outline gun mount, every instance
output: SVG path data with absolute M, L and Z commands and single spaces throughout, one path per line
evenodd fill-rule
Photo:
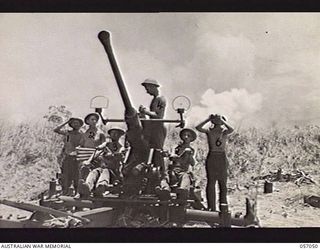
M 152 123 L 178 123 L 178 127 L 184 128 L 185 122 L 183 115 L 186 109 L 184 103 L 188 103 L 187 108 L 190 108 L 190 100 L 183 96 L 176 97 L 173 104 L 181 119 L 147 119 L 141 117 L 133 106 L 124 82 L 113 52 L 111 44 L 111 36 L 109 32 L 105 31 L 102 31 L 97 35 L 102 44 L 107 54 L 123 103 L 125 108 L 125 112 L 124 119 L 105 119 L 102 115 L 102 108 L 96 108 L 95 112 L 99 113 L 103 123 L 106 124 L 109 122 L 125 122 L 127 126 L 126 138 L 131 147 L 128 159 L 128 162 L 125 166 L 123 171 L 127 178 L 127 184 L 132 182 L 132 184 L 128 191 L 133 189 L 133 182 L 141 183 L 142 179 L 138 180 L 141 176 L 134 174 L 133 181 L 128 174 L 132 170 L 145 169 L 147 168 L 140 167 L 145 165 L 150 166 L 146 160 L 150 158 L 151 150 L 151 146 L 147 140 L 145 140 L 144 134 L 146 127 L 145 125 Z M 143 171 L 139 172 L 143 174 Z M 158 152 L 156 152 L 157 156 Z M 138 168 L 134 167 L 138 166 Z
M 22 218 L 18 221 L 7 219 L 0 219 L 0 227 L 32 228 L 63 227 L 122 227 L 126 226 L 131 227 L 139 227 L 143 226 L 150 227 L 180 227 L 189 222 L 205 223 L 212 227 L 257 227 L 258 223 L 254 214 L 253 207 L 247 199 L 247 206 L 246 215 L 232 215 L 228 210 L 228 206 L 222 204 L 220 212 L 212 212 L 199 210 L 192 208 L 193 200 L 189 199 L 185 205 L 183 205 L 173 198 L 171 201 L 162 201 L 153 196 L 141 196 L 131 199 L 125 199 L 113 194 L 107 196 L 102 198 L 91 198 L 81 199 L 68 196 L 63 196 L 57 193 L 52 197 L 43 197 L 40 201 L 40 206 L 22 202 L 17 202 L 5 200 L 0 200 L 0 204 L 27 211 L 33 213 L 27 218 Z M 155 218 L 152 224 L 149 223 L 137 225 L 136 221 L 142 220 L 133 211 L 146 215 L 150 218 Z
M 139 118 L 140 122 L 141 121 L 153 122 L 168 123 L 175 123 L 179 124 L 175 127 L 185 128 L 185 120 L 183 116 L 184 113 L 188 110 L 190 106 L 186 108 L 182 107 L 176 108 L 173 109 L 179 114 L 179 119 L 153 119 Z M 102 112 L 105 107 L 94 107 L 92 104 L 95 98 L 100 98 L 103 96 L 96 96 L 91 99 L 91 108 L 94 108 L 96 113 L 98 113 L 104 125 L 107 125 L 107 123 L 111 123 L 116 122 L 114 123 L 120 122 L 118 123 L 126 122 L 126 120 L 125 119 L 107 118 L 103 117 Z M 185 96 L 178 96 L 173 99 L 173 104 L 177 99 L 178 97 L 181 98 L 185 98 L 186 100 L 190 100 Z M 138 112 L 138 117 L 139 117 L 139 113 Z M 173 106 L 175 107 L 174 103 Z
M 141 121 L 167 123 L 178 123 L 177 127 L 184 128 L 185 124 L 185 120 L 183 116 L 184 113 L 189 110 L 191 103 L 188 97 L 184 96 L 178 96 L 173 99 L 172 104 L 173 108 L 179 115 L 179 119 L 153 119 L 139 118 L 140 122 Z M 111 118 L 111 119 L 103 117 L 102 113 L 103 109 L 109 108 L 108 107 L 108 105 L 109 101 L 107 97 L 103 96 L 96 96 L 91 99 L 90 103 L 90 107 L 95 109 L 95 112 L 99 114 L 100 117 L 103 124 L 106 125 L 109 123 L 116 122 L 121 123 L 127 121 L 124 119 L 119 119 Z M 138 116 L 139 117 L 139 113 Z

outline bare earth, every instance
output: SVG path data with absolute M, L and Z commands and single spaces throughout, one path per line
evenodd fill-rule
M 262 227 L 320 227 L 320 208 L 313 207 L 308 204 L 305 204 L 303 199 L 304 195 L 319 195 L 320 189 L 319 187 L 312 184 L 307 185 L 303 184 L 300 188 L 295 184 L 291 182 L 274 182 L 273 185 L 274 193 L 263 194 L 263 183 L 261 182 L 258 189 L 259 191 L 257 203 L 257 214 Z M 229 202 L 232 213 L 239 212 L 245 213 L 245 197 L 248 197 L 248 191 L 237 191 L 229 195 Z
M 304 195 L 319 195 L 319 187 L 313 184 L 304 184 L 300 187 L 291 182 L 274 182 L 273 186 L 274 192 L 269 194 L 263 194 L 263 182 L 261 181 L 258 189 L 259 191 L 257 205 L 258 218 L 262 227 L 320 227 L 320 208 L 316 208 L 304 203 L 303 198 Z M 232 214 L 239 212 L 245 215 L 245 198 L 251 195 L 247 188 L 241 187 L 240 188 L 229 194 L 229 203 Z M 0 215 L 5 219 L 9 218 L 13 220 L 16 220 L 24 216 L 30 216 L 31 213 L 21 210 L 2 205 L 0 205 Z M 30 202 L 37 205 L 37 200 Z

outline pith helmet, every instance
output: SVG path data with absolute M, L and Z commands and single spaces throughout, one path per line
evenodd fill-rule
M 196 140 L 197 136 L 197 135 L 194 130 L 187 128 L 185 128 L 181 130 L 179 134 L 180 138 L 181 138 L 183 133 L 188 132 L 191 134 L 191 141 L 192 141 Z
M 108 132 L 109 136 L 111 132 L 114 131 L 116 132 L 121 136 L 125 134 L 125 131 L 123 129 L 119 128 L 112 128 L 108 130 Z
M 228 120 L 225 118 L 226 117 L 218 114 L 214 115 L 213 114 L 211 121 L 212 123 L 216 125 L 220 125 L 222 124 L 222 120 L 226 122 Z
M 88 124 L 88 120 L 90 117 L 91 116 L 95 116 L 98 122 L 99 118 L 99 115 L 96 113 L 91 113 L 89 114 L 84 118 L 84 122 L 87 124 Z
M 80 124 L 80 126 L 83 126 L 84 123 L 82 119 L 73 117 L 69 119 L 68 125 L 73 128 L 72 124 L 74 121 L 78 121 Z
M 160 86 L 156 80 L 149 78 L 147 79 L 142 83 L 141 83 L 143 86 L 150 85 L 157 87 L 161 87 Z

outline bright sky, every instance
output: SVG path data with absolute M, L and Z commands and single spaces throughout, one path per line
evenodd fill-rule
M 104 112 L 106 116 L 112 118 L 122 118 L 124 109 L 107 57 L 97 37 L 100 30 L 109 30 L 112 34 L 112 44 L 125 82 L 135 108 L 141 104 L 148 106 L 151 99 L 140 84 L 146 78 L 156 78 L 162 86 L 161 91 L 168 101 L 167 118 L 175 118 L 176 114 L 172 111 L 171 102 L 174 97 L 182 94 L 188 96 L 192 102 L 192 109 L 187 113 L 189 123 L 203 120 L 211 113 L 220 113 L 226 115 L 235 126 L 268 124 L 273 121 L 284 124 L 301 123 L 319 123 L 320 91 L 320 15 L 315 13 L 214 13 L 106 14 L 28 13 L 2 14 L 0 16 L 0 73 L 1 77 L 0 92 L 0 119 L 17 122 L 32 119 L 40 120 L 47 111 L 50 105 L 65 105 L 76 116 L 82 116 L 92 111 L 89 106 L 90 99 L 98 94 L 109 97 L 109 109 Z

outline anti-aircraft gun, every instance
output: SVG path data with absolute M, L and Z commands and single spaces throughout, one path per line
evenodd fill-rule
M 154 194 L 144 194 L 140 192 L 141 177 L 138 170 L 138 174 L 134 174 L 124 183 L 123 190 L 118 194 L 110 193 L 103 197 L 88 197 L 84 199 L 60 195 L 56 190 L 56 180 L 50 182 L 49 190 L 47 195 L 42 195 L 40 201 L 40 206 L 3 200 L 0 203 L 29 211 L 33 211 L 33 215 L 22 223 L 15 225 L 23 227 L 42 227 L 44 222 L 53 217 L 71 217 L 80 223 L 70 225 L 85 227 L 119 227 L 130 226 L 132 227 L 153 226 L 157 227 L 166 226 L 182 225 L 190 221 L 203 222 L 215 227 L 229 227 L 234 226 L 241 227 L 257 225 L 257 219 L 255 213 L 255 207 L 251 205 L 250 201 L 246 199 L 246 215 L 242 216 L 231 215 L 227 204 L 221 204 L 219 212 L 212 212 L 195 209 L 195 200 L 189 199 L 184 203 L 177 202 L 173 194 L 171 200 L 162 200 Z M 124 115 L 124 119 L 104 119 L 101 108 L 95 109 L 100 115 L 104 124 L 111 122 L 126 122 L 127 130 L 126 136 L 131 148 L 127 167 L 130 171 L 139 168 L 144 169 L 145 166 L 150 164 L 152 152 L 143 136 L 143 128 L 142 123 L 143 119 L 138 116 L 138 113 L 132 104 L 112 50 L 110 39 L 110 33 L 103 31 L 97 35 L 106 52 L 116 80 L 125 109 Z M 178 127 L 184 127 L 183 109 L 177 109 L 180 116 L 180 120 L 153 119 L 144 122 L 174 122 L 179 124 Z
M 130 153 L 124 168 L 123 171 L 125 173 L 124 194 L 127 195 L 137 194 L 141 190 L 143 174 L 146 170 L 149 171 L 149 178 L 152 172 L 157 176 L 157 171 L 152 171 L 149 167 L 152 163 L 155 149 L 149 147 L 148 142 L 144 137 L 144 124 L 158 122 L 165 123 L 178 123 L 178 127 L 184 128 L 185 122 L 183 118 L 184 108 L 176 108 L 181 118 L 177 120 L 155 119 L 150 119 L 140 118 L 137 111 L 133 106 L 130 99 L 113 52 L 110 39 L 110 32 L 102 31 L 97 35 L 102 44 L 107 54 L 125 109 L 124 116 L 124 120 L 120 119 L 106 119 L 102 116 L 101 109 L 96 109 L 96 111 L 100 116 L 103 123 L 105 124 L 109 122 L 125 122 L 127 126 L 126 139 L 130 145 Z M 179 99 L 183 98 L 181 95 Z M 150 181 L 146 184 L 150 184 Z

